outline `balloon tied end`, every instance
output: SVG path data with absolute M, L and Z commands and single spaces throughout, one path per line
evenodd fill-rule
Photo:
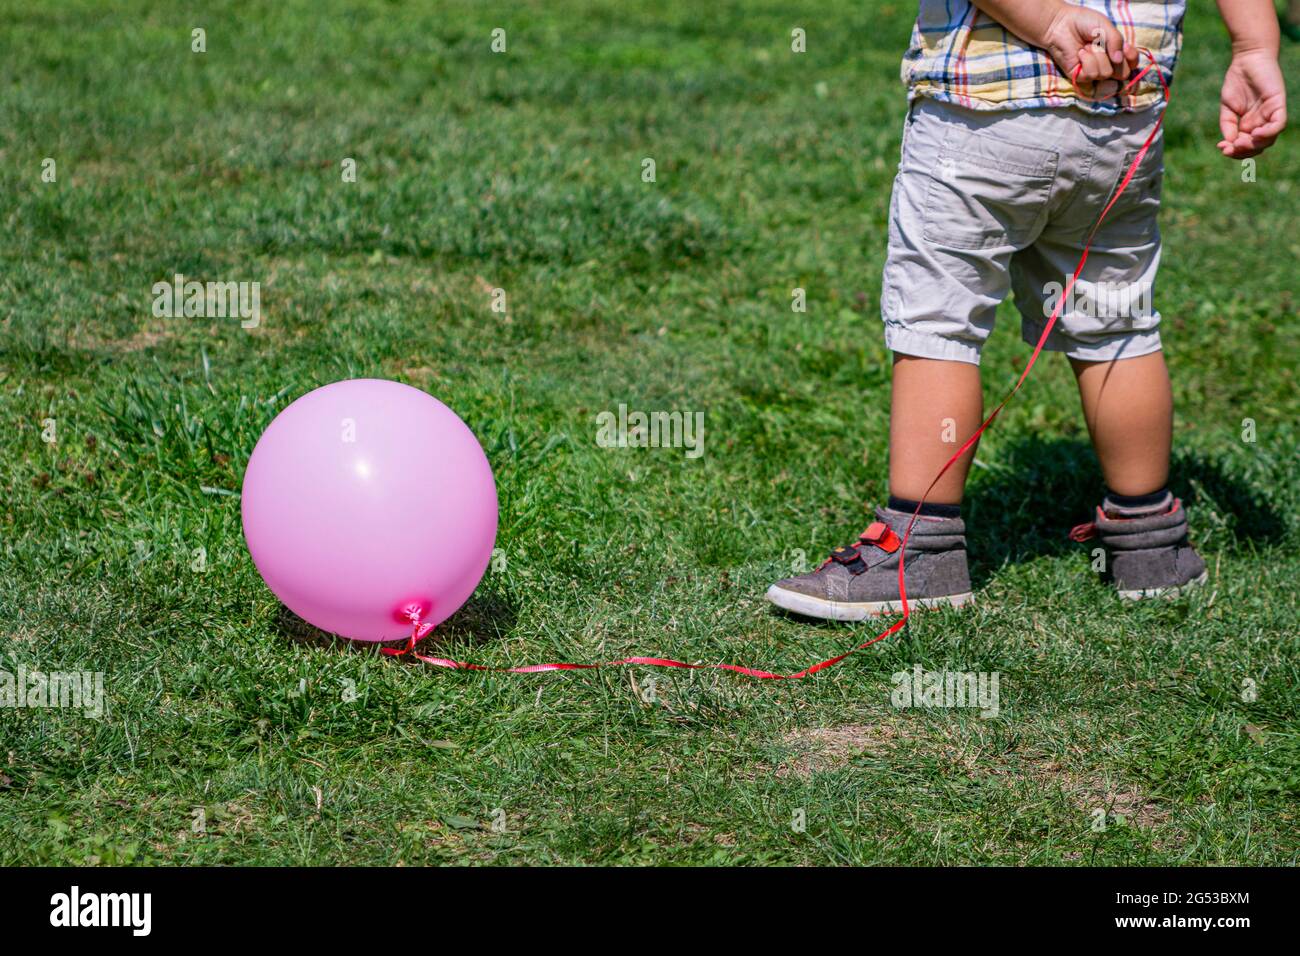
M 434 628 L 434 623 L 422 621 L 425 614 L 425 609 L 421 604 L 413 602 L 402 606 L 398 611 L 396 616 L 400 619 L 409 622 L 412 626 L 412 632 L 404 645 L 398 648 L 381 648 L 381 653 L 390 656 L 403 656 L 412 652 L 418 642 L 425 638 Z

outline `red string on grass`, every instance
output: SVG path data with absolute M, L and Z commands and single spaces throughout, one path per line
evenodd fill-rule
M 413 631 L 406 644 L 399 648 L 380 648 L 383 655 L 410 656 L 426 664 L 451 669 L 523 674 L 636 665 L 693 670 L 702 669 L 721 669 L 757 679 L 800 679 L 836 665 L 851 655 L 896 633 L 906 626 L 911 615 L 905 584 L 905 549 L 922 506 L 939 481 L 962 456 L 971 449 L 1020 389 L 1037 361 L 1069 295 L 1087 262 L 1093 238 L 1115 204 L 1127 188 L 1159 133 L 1170 98 L 1168 86 L 1150 50 L 1142 47 L 1139 51 L 1150 63 L 1134 75 L 1116 92 L 1115 97 L 1133 88 L 1149 73 L 1153 72 L 1163 92 L 1164 104 L 1153 127 L 1122 180 L 1089 232 L 1078 263 L 1040 335 L 1025 368 L 1011 389 L 976 430 L 945 463 L 920 498 L 903 535 L 899 556 L 898 581 L 903 615 L 881 633 L 841 654 L 815 663 L 797 672 L 785 674 L 729 663 L 688 663 L 668 658 L 632 657 L 597 663 L 547 663 L 509 667 L 494 667 L 421 654 L 415 650 L 416 644 L 433 631 L 433 625 L 421 622 L 422 611 L 418 605 L 408 605 L 402 612 L 413 625 Z M 1091 102 L 1098 101 L 1078 91 L 1077 80 L 1082 64 L 1078 64 L 1071 77 L 1077 95 Z

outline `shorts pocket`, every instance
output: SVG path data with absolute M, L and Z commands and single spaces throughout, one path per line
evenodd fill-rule
M 1122 194 L 1115 202 L 1098 232 L 1098 238 L 1108 245 L 1128 245 L 1154 241 L 1158 236 L 1157 221 L 1161 200 L 1163 173 L 1163 137 L 1150 148 Z M 1115 196 L 1130 168 L 1138 157 L 1139 148 L 1127 151 L 1107 200 Z
M 1024 247 L 1030 243 L 1045 219 L 1046 208 L 1057 170 L 1058 156 L 1055 151 L 1010 141 L 991 132 L 953 128 L 944 140 L 931 175 L 924 206 L 924 239 L 940 247 L 983 248 L 994 246 Z

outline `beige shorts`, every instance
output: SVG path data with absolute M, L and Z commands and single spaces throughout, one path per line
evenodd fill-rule
M 1156 110 L 1099 116 L 1068 108 L 974 111 L 924 98 L 913 102 L 905 126 L 901 160 L 893 188 L 882 298 L 886 345 L 897 353 L 978 364 L 982 345 L 992 330 L 996 307 L 1011 291 L 1022 318 L 1022 336 L 1034 344 L 1080 257 L 1089 231 L 1158 119 Z M 1151 304 L 1161 245 L 1157 223 L 1162 175 L 1162 138 L 1158 136 L 1129 185 L 1094 238 L 1088 262 L 1045 346 L 1082 360 L 1100 361 L 1137 356 L 1160 350 L 1159 314 Z

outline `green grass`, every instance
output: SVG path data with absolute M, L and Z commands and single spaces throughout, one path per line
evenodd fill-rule
M 1295 218 L 1300 162 L 1290 136 L 1260 159 L 1254 184 L 1215 152 L 1217 95 L 1228 43 L 1209 13 L 1193 10 L 1167 131 L 1164 259 L 1158 293 L 1177 398 L 1176 477 L 1212 575 L 1209 586 L 1186 601 L 1122 606 L 1063 535 L 1094 503 L 1100 483 L 1064 361 L 1049 355 L 982 445 L 968 500 L 979 604 L 970 614 L 935 613 L 812 680 L 758 683 L 724 673 L 633 670 L 518 676 L 424 670 L 322 636 L 288 618 L 256 574 L 241 540 L 237 491 L 252 444 L 280 407 L 319 384 L 363 374 L 415 383 L 453 406 L 481 438 L 497 475 L 506 562 L 443 631 L 445 653 L 494 664 L 655 654 L 794 670 L 869 638 L 872 626 L 814 626 L 771 614 L 760 597 L 769 581 L 854 535 L 885 492 L 888 362 L 877 315 L 887 207 L 905 101 L 896 73 L 914 9 L 910 3 L 575 3 L 220 3 L 196 21 L 169 4 L 5 4 L 0 99 L 0 474 L 0 667 L 103 671 L 109 710 L 102 721 L 61 709 L 0 709 L 0 863 L 1294 863 L 1300 850 L 1300 719 L 1297 579 Z M 263 324 L 151 317 L 151 284 L 180 271 L 193 278 L 262 282 Z M 1000 672 L 1001 715 L 890 707 L 891 673 L 914 667 Z M 706 454 L 597 448 L 594 417 L 618 407 L 706 412 Z M 1026 356 L 1008 304 L 984 362 L 989 397 L 1005 391 Z M 789 53 L 791 27 L 808 30 L 808 54 Z M 490 311 L 489 288 L 507 290 L 508 315 Z M 507 29 L 508 52 L 488 51 L 492 28 Z M 207 53 L 190 53 L 192 27 L 207 29 Z M 793 287 L 808 289 L 808 313 L 791 313 Z M 340 182 L 344 157 L 358 160 L 358 183 Z M 641 182 L 642 158 L 656 159 L 657 183 Z M 43 158 L 57 160 L 57 183 L 41 182 Z

